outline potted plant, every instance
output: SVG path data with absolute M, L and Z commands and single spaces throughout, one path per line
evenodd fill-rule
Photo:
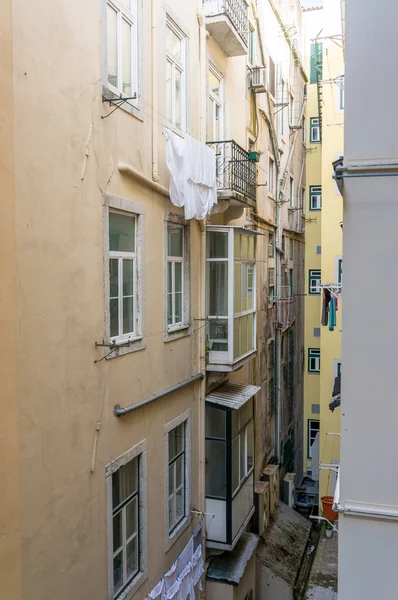
M 333 524 L 328 521 L 326 521 L 326 532 L 325 530 L 326 536 L 327 538 L 331 538 L 333 533 Z

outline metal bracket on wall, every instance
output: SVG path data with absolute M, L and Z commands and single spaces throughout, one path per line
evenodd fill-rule
M 104 96 L 102 96 L 102 101 L 104 102 L 108 102 L 112 105 L 115 105 L 115 108 L 108 113 L 107 115 L 103 116 L 101 116 L 101 119 L 105 119 L 111 115 L 126 102 L 130 100 L 137 100 L 137 96 L 136 92 L 133 96 L 129 97 L 111 98 L 107 98 Z

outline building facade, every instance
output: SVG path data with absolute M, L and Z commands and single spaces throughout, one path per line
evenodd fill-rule
M 363 3 L 354 0 L 346 3 L 346 40 L 345 55 L 347 79 L 347 92 L 344 160 L 336 169 L 336 177 L 343 194 L 344 212 L 344 313 L 343 349 L 344 365 L 342 380 L 340 491 L 334 499 L 339 512 L 339 597 L 343 600 L 354 597 L 369 599 L 382 591 L 388 598 L 396 595 L 398 580 L 393 548 L 397 547 L 397 503 L 396 478 L 391 476 L 391 458 L 396 446 L 395 426 L 397 415 L 395 396 L 395 363 L 394 359 L 395 329 L 391 323 L 389 306 L 393 304 L 397 283 L 395 278 L 386 277 L 390 263 L 395 262 L 396 249 L 397 125 L 391 102 L 396 90 L 396 81 L 388 75 L 396 59 L 396 46 L 391 44 L 394 24 L 397 18 L 397 5 L 387 2 L 368 2 L 364 11 Z M 374 285 L 382 284 L 385 303 L 381 311 L 368 312 L 363 304 L 357 302 L 359 289 L 363 284 L 365 270 L 375 275 Z M 375 74 L 374 86 L 367 95 L 367 75 L 370 70 Z M 378 485 L 373 485 L 370 475 L 376 469 Z M 379 116 L 377 120 L 372 119 L 376 109 Z
M 1 466 L 5 491 L 0 502 L 0 576 L 4 598 L 116 598 L 144 599 L 187 552 L 202 547 L 204 559 L 219 551 L 245 553 L 248 567 L 237 585 L 239 598 L 255 592 L 254 539 L 267 526 L 260 514 L 275 512 L 286 473 L 301 475 L 303 464 L 304 248 L 305 147 L 302 132 L 306 99 L 301 6 L 294 0 L 227 4 L 217 1 L 107 0 L 47 5 L 41 0 L 27 6 L 18 0 L 7 0 L 1 7 L 2 24 L 0 69 L 2 138 L 1 179 L 6 197 L 1 209 L 2 287 L 0 304 L 2 373 L 0 444 L 6 457 Z M 204 219 L 186 218 L 184 207 L 173 205 L 167 151 L 170 135 L 187 144 L 186 137 L 214 149 L 218 202 Z M 217 594 L 217 574 L 213 568 L 211 593 Z
M 336 481 L 336 466 L 339 462 L 340 444 L 339 436 L 340 426 L 339 390 L 341 370 L 342 298 L 342 197 L 333 177 L 333 163 L 343 155 L 344 113 L 344 63 L 340 3 L 333 0 L 325 0 L 323 6 L 305 11 L 307 32 L 308 66 L 310 74 L 310 82 L 308 86 L 307 125 L 308 150 L 307 155 L 306 283 L 305 334 L 306 361 L 305 372 L 305 415 L 304 419 L 305 449 L 304 469 L 309 469 L 319 485 L 318 492 L 319 498 L 333 495 Z M 332 313 L 331 304 L 335 309 L 335 320 L 331 321 Z

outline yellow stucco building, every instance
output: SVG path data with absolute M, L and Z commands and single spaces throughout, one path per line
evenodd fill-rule
M 304 426 L 304 471 L 311 468 L 313 477 L 317 482 L 319 477 L 319 501 L 322 496 L 334 494 L 335 472 L 330 465 L 339 463 L 340 443 L 339 437 L 340 425 L 339 388 L 341 368 L 342 303 L 341 298 L 342 270 L 342 198 L 333 177 L 333 162 L 343 155 L 344 105 L 344 56 L 339 3 L 332 0 L 325 0 L 323 7 L 305 10 L 307 35 L 307 67 L 311 77 L 307 89 L 306 131 L 307 149 L 306 171 L 307 195 L 305 200 L 306 218 L 306 240 L 305 263 L 306 282 L 305 325 Z M 332 303 L 336 310 L 335 326 L 331 321 Z M 322 319 L 323 304 L 328 310 Z

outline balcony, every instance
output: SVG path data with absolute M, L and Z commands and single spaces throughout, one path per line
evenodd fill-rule
M 207 371 L 227 372 L 236 370 L 253 357 L 256 352 L 256 286 L 255 239 L 258 232 L 237 226 L 208 226 L 207 233 L 206 264 L 206 345 Z
M 249 159 L 249 153 L 240 146 L 234 140 L 226 141 L 208 142 L 209 146 L 215 149 L 216 157 L 217 195 L 219 200 L 228 200 L 232 205 L 256 207 L 256 197 L 257 181 L 256 162 Z
M 262 388 L 255 386 L 244 385 L 233 382 L 227 382 L 206 396 L 206 424 L 205 428 L 206 446 L 206 469 L 205 478 L 206 512 L 215 516 L 207 521 L 207 547 L 232 550 L 238 541 L 254 512 L 254 408 L 253 397 Z
M 204 8 L 206 19 L 206 28 L 212 37 L 228 57 L 246 55 L 248 51 L 249 21 L 248 18 L 248 6 L 246 0 L 204 0 Z

